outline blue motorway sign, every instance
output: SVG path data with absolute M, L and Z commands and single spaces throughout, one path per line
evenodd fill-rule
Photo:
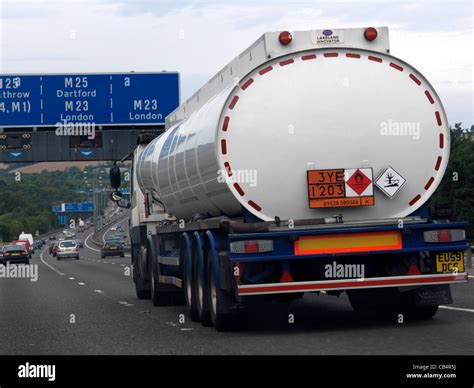
M 81 212 L 91 212 L 94 210 L 94 206 L 93 202 L 82 202 L 80 203 L 63 203 L 60 205 L 56 205 L 52 207 L 52 212 L 55 213 L 60 213 Z
M 0 75 L 0 127 L 56 126 L 63 124 L 130 125 L 145 125 L 164 124 L 166 116 L 179 105 L 179 73 L 160 72 L 155 73 L 80 74 L 42 75 Z

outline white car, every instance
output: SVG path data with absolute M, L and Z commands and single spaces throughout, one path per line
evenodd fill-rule
M 73 258 L 77 260 L 79 260 L 79 256 L 78 245 L 75 240 L 65 240 L 59 242 L 58 247 L 56 253 L 56 257 L 58 261 L 62 259 L 63 258 Z

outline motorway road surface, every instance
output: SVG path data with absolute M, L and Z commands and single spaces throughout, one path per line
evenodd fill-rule
M 338 298 L 323 294 L 319 296 L 310 294 L 288 306 L 277 304 L 268 304 L 248 316 L 245 321 L 245 329 L 236 332 L 222 333 L 190 321 L 186 315 L 184 306 L 166 307 L 154 307 L 149 300 L 136 300 L 132 278 L 127 275 L 131 257 L 109 257 L 101 260 L 100 254 L 89 238 L 81 252 L 81 259 L 57 261 L 44 250 L 35 254 L 31 264 L 38 264 L 38 282 L 32 282 L 28 279 L 0 279 L 0 355 L 166 354 L 315 354 L 319 355 L 408 354 L 474 354 L 474 311 L 473 282 L 452 287 L 454 304 L 440 310 L 432 321 L 400 324 L 371 316 L 361 317 L 353 312 L 345 294 Z M 288 314 L 293 314 L 295 322 L 288 324 Z M 90 230 L 76 237 L 86 239 Z M 185 323 L 180 323 L 181 314 L 185 314 Z

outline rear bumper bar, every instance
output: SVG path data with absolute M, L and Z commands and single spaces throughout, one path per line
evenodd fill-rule
M 285 293 L 325 291 L 355 289 L 392 287 L 409 286 L 436 285 L 441 284 L 464 283 L 468 281 L 468 274 L 464 272 L 457 274 L 444 274 L 424 275 L 404 276 L 354 279 L 346 279 L 317 281 L 301 282 L 295 282 L 249 285 L 238 285 L 238 296 L 244 296 Z

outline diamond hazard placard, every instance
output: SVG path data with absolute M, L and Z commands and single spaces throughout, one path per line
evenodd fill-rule
M 357 168 L 355 169 L 312 170 L 307 171 L 309 206 L 311 208 L 328 208 L 339 207 L 362 206 L 374 206 L 373 183 L 372 168 Z
M 402 177 L 399 173 L 392 168 L 388 166 L 378 177 L 375 182 L 376 186 L 385 194 L 390 198 L 393 198 L 397 192 L 401 189 L 406 182 L 406 179 Z

